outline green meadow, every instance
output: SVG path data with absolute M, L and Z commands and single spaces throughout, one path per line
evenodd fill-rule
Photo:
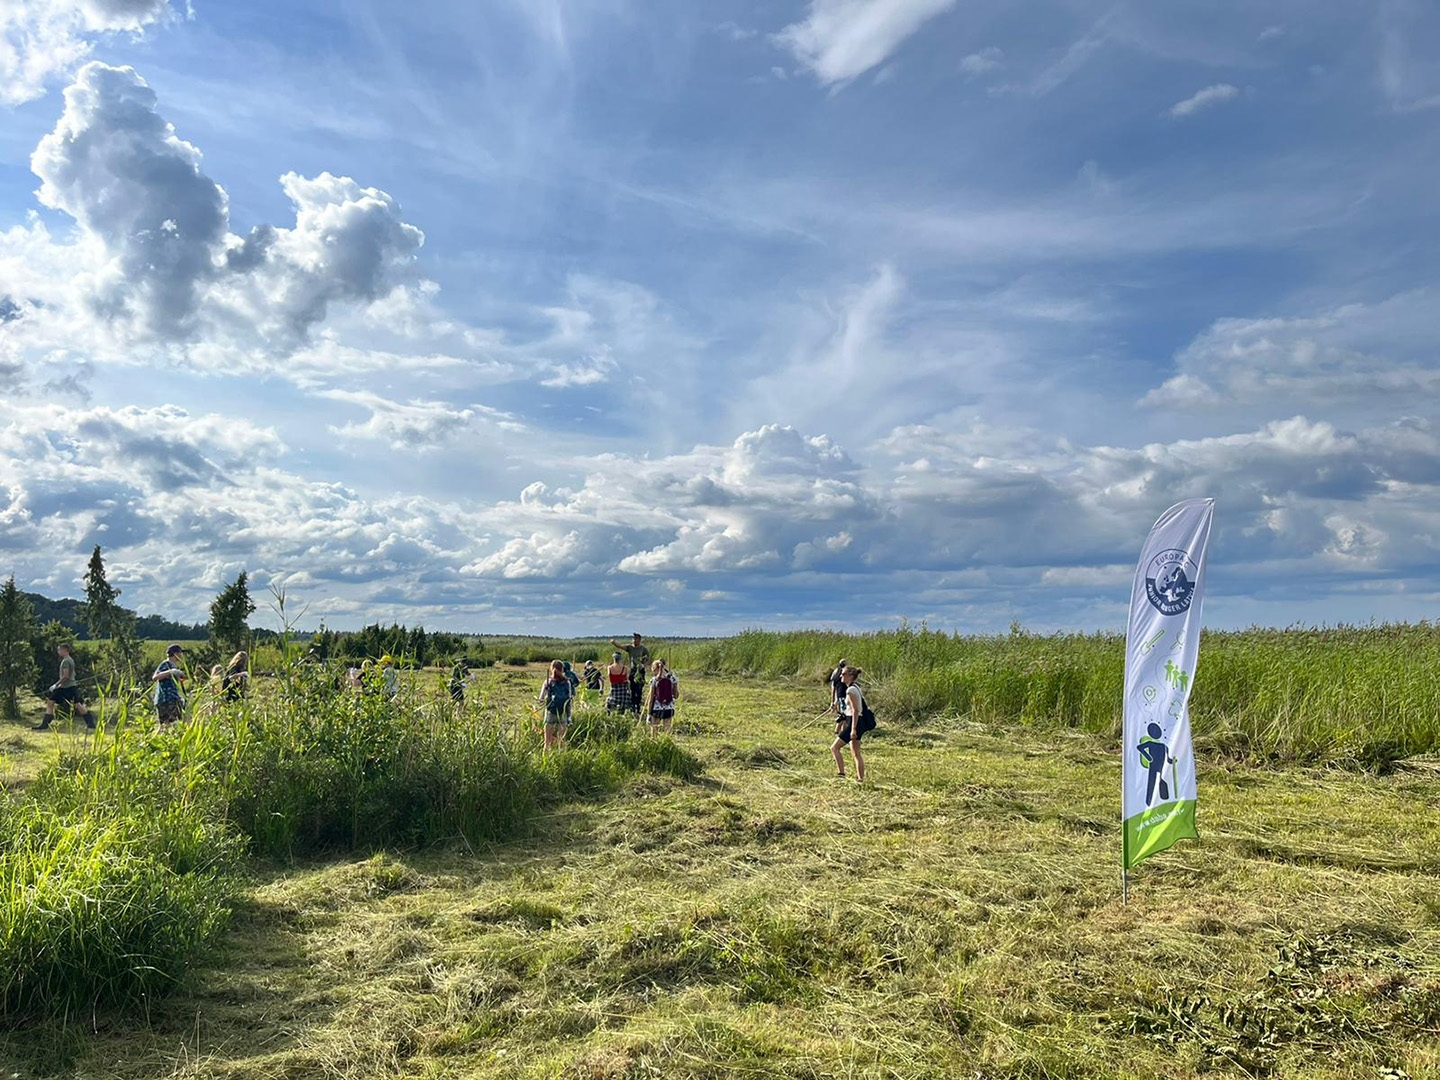
M 1201 835 L 1139 866 L 1122 906 L 1118 870 L 1118 639 L 1101 637 L 959 639 L 909 628 L 887 635 L 753 634 L 668 648 L 683 677 L 675 738 L 648 739 L 626 722 L 585 710 L 569 751 L 542 756 L 530 707 L 543 671 L 505 664 L 479 672 L 464 715 L 444 709 L 439 672 L 415 673 L 394 710 L 331 693 L 304 670 L 258 685 L 248 707 L 205 708 L 179 733 L 155 733 L 142 713 L 109 716 L 104 735 L 0 727 L 7 795 L 0 823 L 0 1075 L 22 1077 L 535 1077 L 1416 1078 L 1440 1075 L 1440 776 L 1434 749 L 1434 631 L 1427 627 L 1207 635 L 1195 687 Z M 867 741 L 868 783 L 833 776 L 822 674 L 842 655 L 869 670 L 881 726 Z

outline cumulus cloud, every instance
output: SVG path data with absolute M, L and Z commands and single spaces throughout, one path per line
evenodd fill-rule
M 42 204 L 69 214 L 84 232 L 100 241 L 108 258 L 93 270 L 87 291 L 96 307 L 109 318 L 132 315 L 145 328 L 161 335 L 178 334 L 192 319 L 200 286 L 210 279 L 227 232 L 228 210 L 226 193 L 200 170 L 200 151 L 177 136 L 172 126 L 157 113 L 157 96 L 131 68 L 114 68 L 93 61 L 82 68 L 73 84 L 65 90 L 65 109 L 55 129 L 43 138 L 31 158 L 32 171 L 43 181 L 37 194 Z
M 786 48 L 824 84 L 843 83 L 881 64 L 927 22 L 953 8 L 957 0 L 811 0 L 806 18 L 785 28 L 773 37 L 776 43 Z
M 311 179 L 287 172 L 279 181 L 295 209 L 294 227 L 258 226 L 243 240 L 229 233 L 228 200 L 224 189 L 203 171 L 199 149 L 179 137 L 158 110 L 156 94 L 134 70 L 90 62 L 65 92 L 65 110 L 55 129 L 40 141 L 30 164 L 43 183 L 37 195 L 44 204 L 74 217 L 82 236 L 72 253 L 86 269 L 74 279 L 91 308 L 109 324 L 123 323 L 154 339 L 181 341 L 193 338 L 202 319 L 209 336 L 257 340 L 260 346 L 290 352 L 304 344 L 308 332 L 336 302 L 374 303 L 415 278 L 412 266 L 424 234 L 403 219 L 399 205 L 389 194 L 325 172 Z
M 1371 403 L 1393 409 L 1440 393 L 1440 374 L 1433 337 L 1433 313 L 1440 305 L 1440 291 L 1424 288 L 1370 304 L 1351 304 L 1303 317 L 1218 320 L 1176 356 L 1177 373 L 1140 398 L 1143 406 L 1167 409 L 1195 409 L 1240 406 L 1266 406 L 1280 400 L 1292 407 L 1344 403 L 1359 409 Z
M 9 0 L 0 11 L 0 104 L 12 106 L 43 96 L 48 80 L 71 69 L 91 52 L 94 35 L 123 32 L 138 35 L 175 14 L 168 0 Z
M 1198 91 L 1190 97 L 1172 105 L 1168 111 L 1169 116 L 1176 119 L 1189 117 L 1201 111 L 1231 100 L 1239 96 L 1240 90 L 1232 84 L 1214 84 Z

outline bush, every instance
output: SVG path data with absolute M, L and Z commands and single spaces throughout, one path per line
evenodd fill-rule
M 582 709 L 573 748 L 544 755 L 538 733 L 500 713 L 474 707 L 459 717 L 445 704 L 417 699 L 415 682 L 407 683 L 399 699 L 335 690 L 330 674 L 316 664 L 295 663 L 276 680 L 259 683 L 250 701 L 222 706 L 202 690 L 191 699 L 195 718 L 173 732 L 157 732 L 147 707 L 133 720 L 122 705 L 106 717 L 109 732 L 98 748 L 60 761 L 42 773 L 23 796 L 0 796 L 0 1016 L 69 1015 L 91 1006 L 133 1005 L 165 990 L 196 960 L 224 926 L 235 874 L 245 852 L 274 857 L 338 850 L 418 846 L 462 838 L 473 845 L 514 835 L 529 827 L 540 808 L 561 800 L 604 795 L 639 770 L 695 777 L 700 763 L 667 738 L 640 737 L 629 720 Z

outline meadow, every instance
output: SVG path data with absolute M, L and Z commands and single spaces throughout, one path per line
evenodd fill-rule
M 0 949 L 103 914 L 100 930 L 49 944 L 73 962 L 23 993 L 7 982 L 0 1062 L 15 1077 L 574 1077 L 977 1077 L 981 1078 L 1424 1077 L 1440 1073 L 1440 827 L 1429 812 L 1440 795 L 1440 763 L 1428 754 L 1336 754 L 1333 735 L 1308 750 L 1289 733 L 1269 746 L 1216 737 L 1200 755 L 1200 837 L 1142 864 L 1124 907 L 1118 889 L 1118 761 L 1112 716 L 1056 674 L 1061 646 L 1079 645 L 1072 668 L 1102 686 L 1113 640 L 1010 637 L 965 641 L 906 629 L 865 638 L 775 634 L 665 647 L 686 666 L 675 740 L 642 738 L 626 721 L 589 716 L 564 755 L 539 756 L 529 706 L 542 670 L 503 664 L 480 672 L 465 723 L 438 712 L 439 672 L 413 675 L 405 708 L 377 717 L 350 697 L 337 706 L 304 672 L 238 717 L 217 712 L 173 735 L 153 734 L 138 715 L 100 738 L 6 726 L 5 860 L 0 867 Z M 822 673 L 841 654 L 875 672 L 881 726 L 867 745 L 871 779 L 864 787 L 833 777 Z M 1301 702 L 1306 683 L 1285 683 L 1249 640 L 1204 644 L 1195 696 L 1197 727 L 1218 671 L 1249 672 Z M 1303 657 L 1364 676 L 1385 650 L 1380 631 L 1271 640 Z M 970 695 L 917 706 L 916 673 L 992 670 Z M 1402 679 L 1388 700 L 1398 715 L 1416 715 Z M 1017 671 L 1045 676 L 1003 698 Z M 1417 646 L 1431 631 L 1405 627 L 1396 637 Z M 113 899 L 96 887 L 133 881 Z M 1214 659 L 1233 645 L 1235 667 Z
M 1197 749 L 1236 760 L 1326 763 L 1383 771 L 1398 760 L 1440 749 L 1440 625 L 1419 623 L 1203 633 L 1191 713 Z M 840 657 L 866 669 L 868 683 L 889 716 L 912 723 L 940 715 L 1027 728 L 1069 728 L 1119 738 L 1124 657 L 1122 634 L 1030 634 L 1017 627 L 1004 636 L 962 636 L 903 626 L 899 630 L 854 636 L 827 631 L 771 632 L 751 630 L 729 638 L 679 644 L 672 651 L 681 666 L 713 673 L 792 678 L 821 685 Z

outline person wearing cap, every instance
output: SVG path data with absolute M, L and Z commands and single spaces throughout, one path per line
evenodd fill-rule
M 632 711 L 639 715 L 650 663 L 650 654 L 648 648 L 642 642 L 642 635 L 638 632 L 633 632 L 633 644 L 621 646 L 615 639 L 611 639 L 612 646 L 627 653 L 629 660 L 630 707 Z
M 381 657 L 380 661 L 381 667 L 382 689 L 385 696 L 391 700 L 395 699 L 399 692 L 398 673 L 394 667 L 393 658 L 387 654 Z
M 847 659 L 841 658 L 829 678 L 829 682 L 831 690 L 831 710 L 838 714 L 842 712 L 846 691 L 843 682 L 843 674 L 847 667 Z
M 583 671 L 583 680 L 587 690 L 599 691 L 602 687 L 602 672 L 593 660 L 586 659 Z
M 179 644 L 170 644 L 165 657 L 152 676 L 154 687 L 153 698 L 157 711 L 158 722 L 163 727 L 167 727 L 182 718 L 185 702 L 181 686 L 188 676 L 179 663 L 185 649 Z

